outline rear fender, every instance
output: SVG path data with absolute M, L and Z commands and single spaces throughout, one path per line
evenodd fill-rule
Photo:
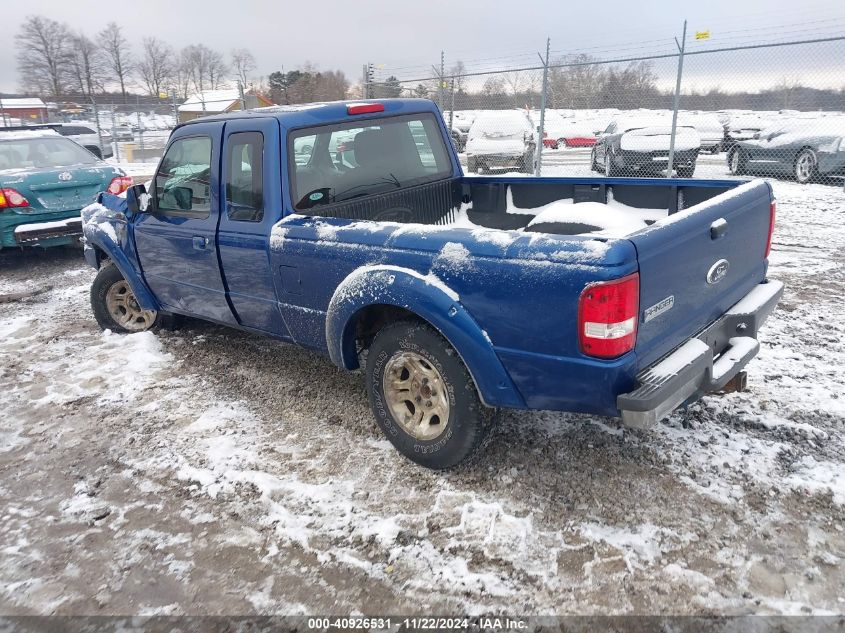
M 129 284 L 140 306 L 147 310 L 160 310 L 160 306 L 152 293 L 142 279 L 137 268 L 127 254 L 131 249 L 126 212 L 125 200 L 116 196 L 101 193 L 98 197 L 98 201 L 81 210 L 86 262 L 98 269 L 104 256 L 112 261 Z
M 513 408 L 526 408 L 525 403 L 497 356 L 488 337 L 462 305 L 457 294 L 433 275 L 424 276 L 414 270 L 388 265 L 371 265 L 355 269 L 336 289 L 328 307 L 326 322 L 326 339 L 330 357 L 335 364 L 348 369 L 358 368 L 356 337 L 357 319 L 361 311 L 372 305 L 390 305 L 406 309 L 430 324 L 446 338 L 462 359 L 473 379 L 482 400 L 486 405 Z

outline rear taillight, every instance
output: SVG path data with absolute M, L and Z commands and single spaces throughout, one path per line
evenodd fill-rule
M 592 284 L 586 287 L 580 296 L 578 318 L 579 343 L 582 352 L 587 355 L 600 358 L 613 358 L 623 355 L 635 347 L 639 306 L 639 276 L 637 272 L 620 279 Z
M 134 182 L 132 176 L 117 176 L 112 180 L 107 189 L 108 192 L 114 195 L 122 193 L 132 186 Z
M 369 113 L 384 112 L 384 105 L 380 103 L 366 103 L 362 104 L 347 104 L 347 114 L 352 115 L 365 114 Z
M 29 203 L 27 199 L 15 189 L 9 188 L 2 188 L 0 191 L 0 209 L 9 208 L 29 207 Z
M 776 201 L 773 200 L 770 205 L 770 221 L 767 242 L 765 253 L 765 259 L 768 259 L 771 251 L 774 228 L 775 228 L 776 210 Z

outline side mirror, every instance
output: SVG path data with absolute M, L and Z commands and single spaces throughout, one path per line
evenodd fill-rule
M 126 197 L 127 209 L 133 214 L 147 213 L 150 206 L 150 196 L 146 190 L 145 185 L 139 184 L 129 188 L 126 193 Z

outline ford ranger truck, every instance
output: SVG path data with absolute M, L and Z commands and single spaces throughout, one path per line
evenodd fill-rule
M 622 418 L 627 424 L 645 428 L 705 394 L 743 387 L 745 366 L 759 350 L 758 331 L 782 294 L 782 284 L 766 277 L 776 206 L 765 181 L 622 178 L 465 177 L 437 106 L 428 100 L 396 99 L 271 107 L 197 119 L 174 128 L 150 186 L 135 185 L 122 198 L 105 193 L 82 212 L 85 258 L 99 271 L 90 290 L 94 316 L 101 327 L 121 332 L 145 331 L 167 316 L 186 315 L 317 350 L 342 369 L 363 369 L 372 412 L 385 435 L 402 454 L 421 465 L 436 469 L 452 467 L 475 453 L 489 431 L 497 408 L 556 410 Z

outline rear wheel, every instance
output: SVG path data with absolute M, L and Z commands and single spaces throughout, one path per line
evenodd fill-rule
M 741 147 L 735 146 L 729 150 L 727 161 L 728 162 L 729 172 L 733 175 L 745 175 L 747 168 L 747 158 Z
M 797 154 L 794 164 L 794 174 L 797 182 L 804 184 L 817 177 L 818 162 L 815 154 L 810 148 L 806 148 Z
M 465 460 L 478 450 L 490 430 L 492 411 L 482 404 L 470 375 L 454 348 L 436 331 L 425 323 L 412 321 L 402 321 L 385 326 L 376 336 L 368 352 L 366 371 L 367 388 L 373 413 L 379 426 L 396 449 L 410 460 L 428 468 L 441 469 L 452 467 Z
M 87 146 L 86 148 L 98 158 L 102 159 L 102 153 L 99 147 L 95 146 Z
M 90 296 L 91 303 L 95 318 L 101 328 L 124 333 L 147 331 L 156 324 L 158 313 L 153 310 L 145 310 L 140 307 L 131 288 L 120 272 L 118 268 L 112 264 L 105 264 L 99 271 L 91 287 Z
M 595 146 L 591 151 L 591 170 L 597 172 L 601 171 L 596 161 L 596 153 Z

